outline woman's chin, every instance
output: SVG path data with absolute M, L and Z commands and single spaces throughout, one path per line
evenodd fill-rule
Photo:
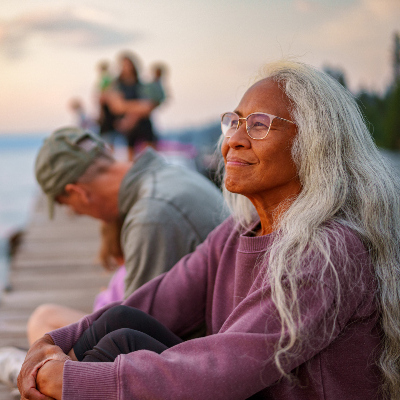
M 225 180 L 225 187 L 229 192 L 234 193 L 241 194 L 239 190 L 239 185 L 237 183 L 227 180 Z
M 246 196 L 246 190 L 243 190 L 245 189 L 240 186 L 242 185 L 235 185 L 225 184 L 225 186 L 226 190 L 232 193 L 239 194 Z

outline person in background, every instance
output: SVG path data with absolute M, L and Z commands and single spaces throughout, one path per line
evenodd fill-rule
M 69 106 L 70 110 L 72 111 L 76 118 L 76 125 L 83 129 L 89 130 L 94 133 L 98 133 L 98 126 L 96 122 L 88 115 L 85 109 L 81 100 L 77 98 L 70 99 Z
M 157 105 L 153 105 L 146 113 L 142 113 L 138 118 L 125 120 L 126 112 L 118 113 L 120 117 L 115 124 L 115 128 L 126 135 L 128 146 L 128 159 L 132 161 L 135 155 L 135 148 L 140 144 L 144 144 L 155 148 L 157 140 L 150 119 L 150 114 Z M 137 63 L 135 56 L 126 52 L 121 54 L 119 58 L 120 66 L 120 73 L 113 85 L 113 97 L 115 103 L 116 99 L 129 101 L 142 99 L 142 84 L 139 78 L 138 70 L 136 65 Z M 112 111 L 116 114 L 117 110 L 111 106 Z
M 114 148 L 114 142 L 119 134 L 115 129 L 115 123 L 116 117 L 105 100 L 105 94 L 112 89 L 113 76 L 110 71 L 109 64 L 106 60 L 99 62 L 97 67 L 98 73 L 98 80 L 96 86 L 96 94 L 99 110 L 98 120 L 99 128 L 99 135 L 107 141 L 111 148 Z
M 55 399 L 88 400 L 101 398 L 221 400 L 264 399 L 327 399 L 358 400 L 390 398 L 398 400 L 400 391 L 400 193 L 399 180 L 376 147 L 353 97 L 334 79 L 310 66 L 298 62 L 282 61 L 268 65 L 262 78 L 248 89 L 235 109 L 223 114 L 221 148 L 225 166 L 224 181 L 225 192 L 234 215 L 212 231 L 203 244 L 176 264 L 171 270 L 147 283 L 120 304 L 112 304 L 70 326 L 54 331 L 38 340 L 30 350 L 19 377 L 19 388 L 23 399 L 36 400 L 45 395 Z M 202 325 L 206 326 L 207 336 L 186 340 L 187 334 Z
M 157 106 L 164 102 L 166 98 L 165 92 L 163 84 L 163 81 L 167 72 L 167 68 L 164 64 L 160 63 L 152 64 L 151 71 L 152 69 L 153 78 L 151 82 L 145 83 L 142 86 L 142 93 L 141 97 L 153 101 L 154 105 Z
M 48 198 L 51 217 L 55 201 L 64 204 L 77 213 L 94 217 L 115 228 L 111 235 L 111 243 L 115 249 L 110 252 L 115 258 L 118 264 L 125 263 L 125 268 L 117 272 L 109 286 L 109 290 L 96 299 L 96 307 L 127 297 L 151 279 L 167 271 L 181 258 L 192 251 L 207 237 L 208 233 L 223 221 L 228 215 L 220 190 L 210 181 L 197 172 L 169 164 L 154 150 L 148 148 L 134 163 L 127 161 L 115 161 L 107 144 L 98 136 L 76 127 L 67 127 L 56 130 L 45 140 L 37 156 L 35 170 L 38 182 Z M 28 335 L 30 343 L 56 327 L 65 326 L 80 319 L 84 315 L 81 311 L 46 303 L 35 310 L 28 323 Z M 0 352 L 0 368 L 3 364 L 5 374 L 0 370 L 0 379 L 7 382 L 14 378 L 20 359 L 20 352 L 8 348 Z M 115 236 L 120 232 L 121 255 Z M 7 367 L 11 362 L 13 369 Z
M 110 71 L 109 62 L 107 61 L 100 61 L 98 65 L 99 78 L 98 85 L 98 89 L 100 92 L 104 92 L 105 90 L 109 89 L 113 81 L 113 77 Z
M 206 237 L 209 232 L 227 217 L 221 193 L 215 185 L 195 171 L 190 171 L 167 163 L 155 151 L 148 149 L 135 163 L 114 160 L 108 147 L 101 138 L 88 132 L 72 127 L 66 127 L 55 131 L 44 143 L 38 154 L 35 167 L 37 180 L 52 206 L 55 201 L 66 205 L 77 213 L 91 216 L 115 227 L 112 238 L 120 233 L 122 252 L 121 262 L 125 262 L 126 273 L 124 293 L 126 298 L 149 280 L 168 270 L 182 257 L 195 249 Z M 37 323 L 37 328 L 44 330 L 43 323 Z M 118 251 L 112 251 L 116 256 L 118 262 Z
M 152 66 L 153 80 L 149 82 L 141 82 L 139 100 L 123 100 L 121 97 L 113 96 L 111 92 L 107 97 L 108 103 L 114 112 L 123 114 L 123 117 L 119 120 L 118 125 L 119 129 L 126 132 L 136 126 L 140 119 L 148 116 L 151 112 L 165 101 L 166 96 L 162 81 L 165 79 L 167 68 L 163 63 L 157 63 Z M 143 147 L 149 146 L 154 147 L 156 144 L 146 141 L 139 144 Z M 140 148 L 137 149 L 140 153 Z

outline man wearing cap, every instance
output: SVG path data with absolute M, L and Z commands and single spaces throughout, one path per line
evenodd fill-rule
M 111 222 L 123 218 L 121 241 L 127 272 L 125 283 L 125 297 L 149 280 L 168 270 L 182 257 L 195 249 L 206 237 L 227 215 L 223 208 L 223 199 L 218 189 L 207 179 L 196 172 L 166 163 L 155 151 L 149 149 L 134 163 L 114 160 L 105 142 L 98 136 L 80 129 L 68 127 L 55 131 L 44 143 L 38 154 L 35 167 L 36 177 L 41 187 L 48 197 L 50 214 L 53 215 L 53 205 L 55 201 L 67 205 L 77 213 L 88 215 L 106 222 Z
M 135 163 L 116 161 L 106 143 L 98 136 L 75 127 L 68 127 L 57 130 L 45 141 L 38 154 L 35 166 L 36 178 L 48 199 L 50 217 L 53 218 L 55 202 L 67 205 L 78 214 L 85 214 L 109 223 L 122 219 L 121 242 L 126 267 L 125 288 L 125 297 L 151 279 L 167 271 L 184 256 L 194 250 L 206 237 L 211 230 L 223 221 L 227 214 L 220 191 L 207 179 L 196 172 L 166 163 L 154 150 L 149 149 L 140 156 Z M 74 322 L 82 316 L 80 311 L 69 309 L 54 305 L 43 305 L 31 316 L 30 324 L 40 329 L 32 329 L 29 340 L 34 336 L 41 337 L 49 326 L 64 325 Z M 16 379 L 26 353 L 16 348 L 0 348 L 0 381 L 16 387 Z M 49 321 L 56 312 L 58 322 Z

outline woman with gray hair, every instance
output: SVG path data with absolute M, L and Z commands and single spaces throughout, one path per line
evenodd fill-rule
M 140 399 L 354 399 L 400 398 L 399 360 L 400 350 L 400 245 L 400 190 L 396 179 L 375 146 L 354 100 L 348 92 L 330 77 L 302 63 L 283 61 L 269 65 L 262 78 L 247 90 L 235 111 L 223 114 L 221 149 L 225 164 L 224 190 L 234 216 L 215 229 L 197 250 L 184 258 L 168 273 L 146 284 L 121 305 L 102 309 L 77 323 L 44 336 L 31 348 L 19 379 L 22 398 L 41 399 L 38 391 L 57 399 L 133 398 Z M 189 340 L 183 339 L 203 324 L 206 328 L 206 336 Z

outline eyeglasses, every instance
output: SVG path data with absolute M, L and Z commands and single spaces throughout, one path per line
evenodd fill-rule
M 294 124 L 292 121 L 266 113 L 258 112 L 250 114 L 245 118 L 239 117 L 236 113 L 232 112 L 228 112 L 221 115 L 221 130 L 225 137 L 231 137 L 236 131 L 239 128 L 241 120 L 246 121 L 246 130 L 248 135 L 253 139 L 257 140 L 264 139 L 268 134 L 273 121 L 275 118 Z

